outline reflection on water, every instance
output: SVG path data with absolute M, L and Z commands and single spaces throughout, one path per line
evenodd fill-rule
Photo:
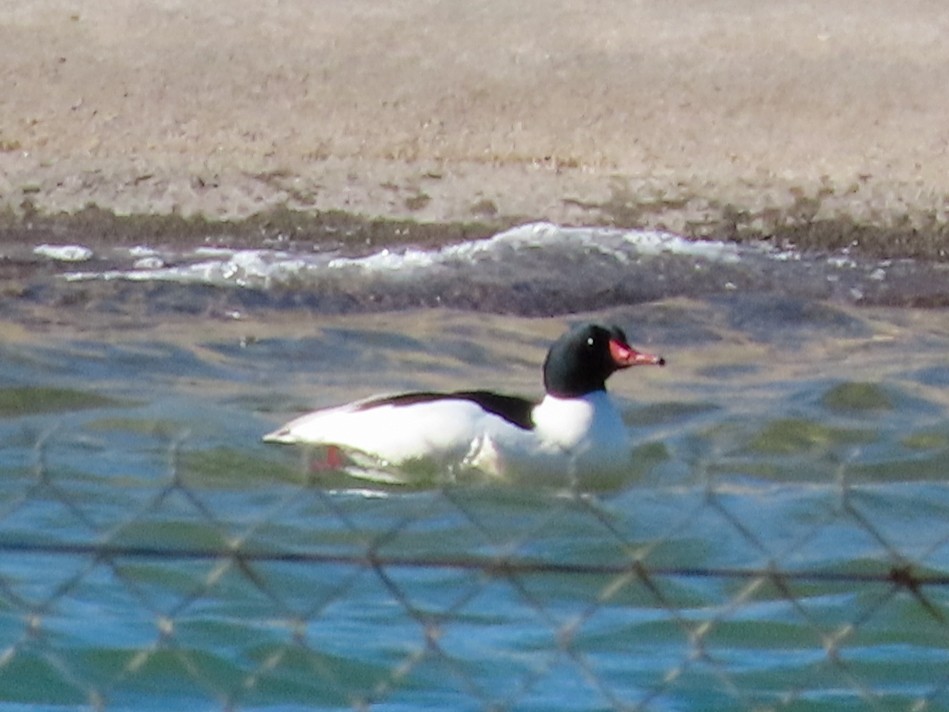
M 259 437 L 295 413 L 379 392 L 480 386 L 536 396 L 545 349 L 569 319 L 529 319 L 437 310 L 320 317 L 306 311 L 245 312 L 240 319 L 178 318 L 118 329 L 92 318 L 37 335 L 7 323 L 0 367 L 0 548 L 0 700 L 30 705 L 168 709 L 172 707 L 325 707 L 573 709 L 643 704 L 647 709 L 741 709 L 790 701 L 814 709 L 863 709 L 869 701 L 947 706 L 949 527 L 949 362 L 949 319 L 944 311 L 855 310 L 821 302 L 737 294 L 708 300 L 670 300 L 596 314 L 623 326 L 635 344 L 668 355 L 668 368 L 620 373 L 610 382 L 636 440 L 636 462 L 626 481 L 582 494 L 544 485 L 437 482 L 414 488 L 379 488 L 309 471 L 299 451 L 262 444 Z M 912 590 L 894 584 L 893 571 L 907 568 L 941 582 Z

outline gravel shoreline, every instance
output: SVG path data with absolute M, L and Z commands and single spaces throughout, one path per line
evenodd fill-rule
M 666 229 L 686 236 L 770 240 L 818 251 L 856 247 L 878 256 L 945 260 L 949 249 L 949 96 L 937 89 L 949 81 L 948 12 L 935 2 L 864 2 L 858 10 L 842 0 L 806 7 L 774 2 L 677 0 L 659 5 L 587 0 L 465 3 L 461 1 L 341 4 L 326 0 L 267 3 L 216 0 L 185 6 L 173 0 L 0 2 L 0 119 L 0 237 L 6 242 L 79 234 L 106 239 L 193 239 L 202 235 L 246 241 L 286 233 L 309 240 L 343 224 L 353 239 L 383 241 L 456 240 L 528 221 Z

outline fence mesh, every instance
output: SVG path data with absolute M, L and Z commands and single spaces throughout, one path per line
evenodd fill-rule
M 762 490 L 704 473 L 692 487 L 633 487 L 624 493 L 528 492 L 499 487 L 446 486 L 422 491 L 374 492 L 326 488 L 316 476 L 215 482 L 196 476 L 187 441 L 172 443 L 155 471 L 103 486 L 76 459 L 84 447 L 90 464 L 109 452 L 102 442 L 72 437 L 68 466 L 57 452 L 58 432 L 25 449 L 22 467 L 7 474 L 0 501 L 0 700 L 28 705 L 150 709 L 340 708 L 345 709 L 612 709 L 618 710 L 949 709 L 949 497 L 938 480 L 913 488 L 852 482 L 844 462 L 833 483 L 777 485 Z M 240 470 L 240 459 L 218 455 L 217 468 Z M 922 527 L 905 526 L 917 516 Z

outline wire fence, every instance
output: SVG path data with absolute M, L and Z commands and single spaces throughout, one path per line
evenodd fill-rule
M 78 467 L 63 467 L 42 438 L 26 463 L 3 483 L 0 504 L 0 704 L 99 709 L 583 709 L 648 710 L 949 709 L 949 494 L 941 481 L 882 487 L 852 483 L 843 464 L 833 485 L 789 485 L 764 492 L 704 475 L 695 487 L 633 489 L 626 493 L 525 492 L 496 487 L 446 486 L 423 491 L 373 492 L 327 488 L 314 476 L 211 485 L 192 474 L 185 446 L 175 445 L 157 477 L 103 483 Z

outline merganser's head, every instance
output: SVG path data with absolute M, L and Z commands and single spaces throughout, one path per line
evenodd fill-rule
M 605 389 L 605 381 L 615 371 L 637 365 L 666 365 L 662 357 L 637 351 L 630 346 L 623 330 L 616 326 L 603 326 L 595 324 L 585 324 L 573 328 L 562 336 L 551 346 L 544 363 L 544 385 L 548 394 L 558 397 L 577 397 Z

